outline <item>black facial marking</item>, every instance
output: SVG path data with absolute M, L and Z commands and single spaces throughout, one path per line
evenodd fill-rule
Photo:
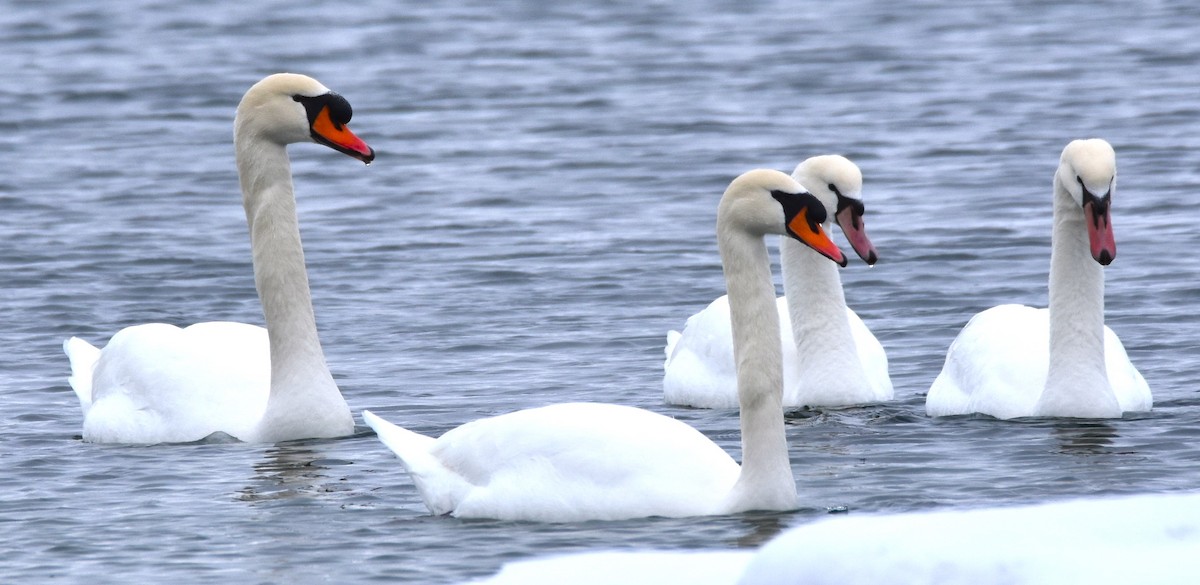
M 335 128 L 339 130 L 352 119 L 352 109 L 347 100 L 335 92 L 330 92 L 316 96 L 307 96 L 297 95 L 293 96 L 294 101 L 299 102 L 305 107 L 310 126 L 314 124 L 322 109 L 328 107 L 331 120 Z
M 810 229 L 815 232 L 819 230 L 819 226 L 827 220 L 827 214 L 824 207 L 817 198 L 808 192 L 793 193 L 777 190 L 773 190 L 770 195 L 782 205 L 788 223 L 802 211 L 807 210 L 806 218 Z
M 1101 197 L 1097 197 L 1085 187 L 1083 187 L 1083 195 L 1082 199 L 1085 206 L 1090 202 L 1092 206 L 1094 221 L 1098 223 L 1100 218 L 1108 213 L 1108 208 L 1111 202 L 1111 190 Z
M 837 195 L 838 201 L 836 214 L 839 214 L 847 208 L 851 209 L 852 224 L 855 229 L 861 229 L 861 219 L 865 212 L 865 204 L 860 200 L 844 196 L 835 190 L 834 191 Z

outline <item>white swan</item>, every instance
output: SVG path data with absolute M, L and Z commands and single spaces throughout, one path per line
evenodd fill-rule
M 978 509 L 947 509 L 881 514 L 869 513 L 831 516 L 788 529 L 761 548 L 745 564 L 738 585 L 865 585 L 869 584 L 908 585 L 944 584 L 997 585 L 1070 583 L 1096 585 L 1143 583 L 1184 585 L 1200 582 L 1200 568 L 1194 560 L 1200 547 L 1200 493 L 1171 493 L 1085 499 Z M 560 583 L 580 583 L 568 572 L 558 574 Z M 710 560 L 736 565 L 740 559 L 728 557 Z M 536 575 L 531 565 L 525 573 Z M 567 558 L 560 564 L 570 566 Z
M 780 243 L 785 296 L 777 300 L 784 360 L 784 407 L 839 406 L 880 402 L 892 399 L 894 393 L 884 348 L 857 314 L 847 307 L 837 267 L 811 249 L 785 236 Z M 724 295 L 688 319 L 683 332 L 669 331 L 663 382 L 665 403 L 705 408 L 729 408 L 737 406 L 737 398 L 728 303 Z M 828 217 L 835 219 L 853 248 L 871 266 L 878 259 L 863 224 L 862 173 L 856 165 L 842 156 L 826 155 L 809 158 L 798 165 L 791 175 L 826 206 Z
M 316 329 L 298 225 L 286 144 L 315 141 L 370 164 L 375 152 L 345 126 L 353 114 L 346 100 L 308 76 L 277 73 L 250 87 L 238 106 L 234 129 L 237 164 L 250 233 L 255 277 L 267 328 L 228 322 L 199 323 L 183 329 L 159 323 L 122 328 L 101 351 L 75 336 L 63 343 L 73 371 L 70 380 L 84 413 L 83 438 L 91 442 L 140 444 L 196 441 L 220 431 L 247 442 L 270 442 L 303 438 L 343 436 L 353 432 L 353 418 L 327 367 Z
M 846 259 L 823 231 L 825 208 L 790 177 L 777 171 L 756 170 L 736 178 L 727 189 L 718 207 L 717 234 L 732 309 L 738 370 L 743 461 L 741 467 L 717 445 L 686 423 L 645 410 L 609 404 L 569 403 L 524 410 L 470 422 L 435 439 L 400 428 L 364 410 L 364 419 L 403 463 L 432 514 L 516 520 L 551 521 L 724 514 L 750 510 L 793 510 L 799 503 L 789 460 L 781 404 L 781 365 L 773 287 L 764 235 L 789 233 L 844 264 Z
M 951 345 L 943 368 L 927 394 L 926 411 L 931 416 L 983 413 L 1002 419 L 1029 416 L 1093 418 L 1116 418 L 1129 411 L 1146 411 L 1152 407 L 1151 391 L 1144 379 L 1130 361 L 1121 342 L 1104 323 L 1104 286 L 1102 266 L 1114 260 L 1116 250 L 1108 212 L 1116 181 L 1115 153 L 1107 141 L 1095 139 L 1073 141 L 1064 148 L 1054 180 L 1052 248 L 1049 281 L 1049 309 L 1037 309 L 1016 305 L 999 305 L 973 316 Z

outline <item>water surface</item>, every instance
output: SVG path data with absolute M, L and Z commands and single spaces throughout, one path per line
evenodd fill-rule
M 722 549 L 750 547 L 844 506 L 851 514 L 1013 504 L 1112 494 L 1170 492 L 1200 488 L 1197 283 L 1200 114 L 1195 93 L 1200 8 L 1181 0 L 1144 3 L 983 2 L 968 6 L 907 2 L 651 4 L 488 2 L 404 6 L 393 2 L 181 4 L 148 0 L 105 3 L 12 1 L 0 15 L 0 158 L 0 268 L 6 276 L 0 315 L 0 446 L 0 574 L 5 582 L 456 582 L 491 574 L 504 562 L 549 553 L 607 548 Z M 665 334 L 724 291 L 713 234 L 716 201 L 731 177 L 756 166 L 788 170 L 810 154 L 843 153 L 859 163 L 865 175 L 868 228 L 882 259 L 873 269 L 856 261 L 842 271 L 847 298 L 888 349 L 897 400 L 880 406 L 799 414 L 788 419 L 789 445 L 803 508 L 795 513 L 546 525 L 430 517 L 395 458 L 368 432 L 340 440 L 261 445 L 102 446 L 80 442 L 81 420 L 60 342 L 73 334 L 101 344 L 120 327 L 151 321 L 234 320 L 261 323 L 231 147 L 233 109 L 246 87 L 273 71 L 307 72 L 347 97 L 355 108 L 353 128 L 380 153 L 370 168 L 316 145 L 291 147 L 314 302 L 329 362 L 350 405 L 434 436 L 475 418 L 553 402 L 591 400 L 640 406 L 686 420 L 738 457 L 737 413 L 663 406 L 660 385 Z M 1044 305 L 1050 233 L 1050 180 L 1069 139 L 1102 136 L 1117 148 L 1120 176 L 1113 214 L 1119 255 L 1107 270 L 1107 319 L 1156 393 L 1154 411 L 1103 422 L 927 419 L 922 402 L 954 335 L 973 313 L 1002 302 Z

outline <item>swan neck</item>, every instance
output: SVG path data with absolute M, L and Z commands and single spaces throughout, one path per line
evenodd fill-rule
M 236 137 L 237 163 L 250 236 L 256 286 L 262 306 L 269 339 L 271 362 L 271 391 L 262 425 L 286 439 L 290 427 L 312 429 L 313 420 L 304 421 L 314 410 L 340 407 L 349 413 L 327 367 L 316 327 L 296 212 L 289 160 L 284 145 L 266 140 L 255 140 L 239 131 Z M 310 431 L 301 431 L 301 436 L 313 436 Z
M 799 242 L 787 237 L 781 237 L 780 250 L 784 292 L 786 296 L 795 344 L 801 354 L 805 354 L 804 346 L 817 342 L 826 353 L 836 350 L 854 351 L 854 338 L 847 315 L 847 307 L 841 280 L 836 264 Z
M 779 325 L 768 253 L 762 237 L 718 225 L 718 239 L 730 305 L 734 357 L 736 365 L 743 457 L 740 476 L 732 494 L 731 508 L 735 510 L 764 509 L 786 509 L 796 504 L 795 484 L 788 455 L 782 408 L 782 390 L 783 380 Z
M 1106 376 L 1104 353 L 1104 284 L 1103 267 L 1091 257 L 1083 210 L 1073 200 L 1056 177 L 1049 284 L 1049 368 L 1042 403 L 1061 401 L 1107 402 L 1112 400 L 1112 391 Z

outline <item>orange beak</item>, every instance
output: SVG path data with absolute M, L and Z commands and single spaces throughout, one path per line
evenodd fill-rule
M 317 142 L 325 145 L 369 164 L 374 160 L 375 154 L 372 148 L 352 132 L 345 125 L 337 124 L 331 120 L 329 106 L 324 106 L 313 121 L 310 127 L 312 137 Z
M 848 264 L 848 259 L 830 238 L 819 223 L 808 221 L 808 208 L 801 208 L 797 214 L 787 223 L 787 230 L 789 234 L 814 250 L 844 267 Z

